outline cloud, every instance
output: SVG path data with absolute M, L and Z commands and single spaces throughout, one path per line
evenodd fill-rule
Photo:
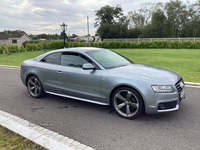
M 67 33 L 73 34 L 74 33 L 80 35 L 87 35 L 87 16 L 89 16 L 90 25 L 89 23 L 90 30 L 90 34 L 94 36 L 96 29 L 95 27 L 94 29 L 95 15 L 94 11 L 97 10 L 106 5 L 115 6 L 119 4 L 123 9 L 125 14 L 132 10 L 140 8 L 140 4 L 148 1 L 146 0 L 135 1 L 127 0 L 122 2 L 121 0 L 100 0 L 102 1 L 96 0 L 1 0 L 0 10 L 0 21 L 1 23 L 0 30 L 15 30 L 22 29 L 29 34 L 38 34 L 42 33 L 51 34 L 55 33 L 60 34 L 61 31 L 60 26 L 64 21 L 68 26 Z M 159 2 L 159 0 L 152 0 L 152 2 Z M 168 2 L 168 0 L 163 0 L 163 2 Z

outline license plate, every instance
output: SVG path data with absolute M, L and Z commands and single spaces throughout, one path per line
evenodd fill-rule
M 183 89 L 180 94 L 180 99 L 182 100 L 185 96 L 185 89 Z

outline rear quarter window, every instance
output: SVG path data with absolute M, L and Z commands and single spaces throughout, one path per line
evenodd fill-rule
M 60 65 L 61 53 L 54 53 L 50 54 L 42 59 L 41 62 L 43 62 L 47 63 Z

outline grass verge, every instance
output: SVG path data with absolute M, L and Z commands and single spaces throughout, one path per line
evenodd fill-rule
M 0 126 L 0 150 L 48 150 L 46 149 L 41 146 L 36 144 L 28 139 L 25 138 L 16 133 L 13 132 L 4 127 Z
M 200 84 L 200 50 L 198 49 L 111 49 L 114 51 L 128 58 L 134 62 L 139 63 L 153 65 L 169 69 L 174 71 L 178 73 L 182 76 L 185 81 L 190 82 L 199 82 Z M 24 60 L 33 58 L 44 53 L 49 51 L 30 51 L 32 52 L 28 52 L 14 53 L 10 55 L 4 54 L 0 54 L 0 64 L 3 65 L 20 66 L 21 64 Z

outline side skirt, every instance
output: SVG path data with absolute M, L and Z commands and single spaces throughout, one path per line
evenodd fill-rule
M 86 99 L 75 97 L 61 94 L 51 92 L 47 91 L 45 91 L 45 92 L 50 94 L 64 97 L 78 100 L 92 103 L 102 105 L 109 105 L 106 103 L 98 102 Z

